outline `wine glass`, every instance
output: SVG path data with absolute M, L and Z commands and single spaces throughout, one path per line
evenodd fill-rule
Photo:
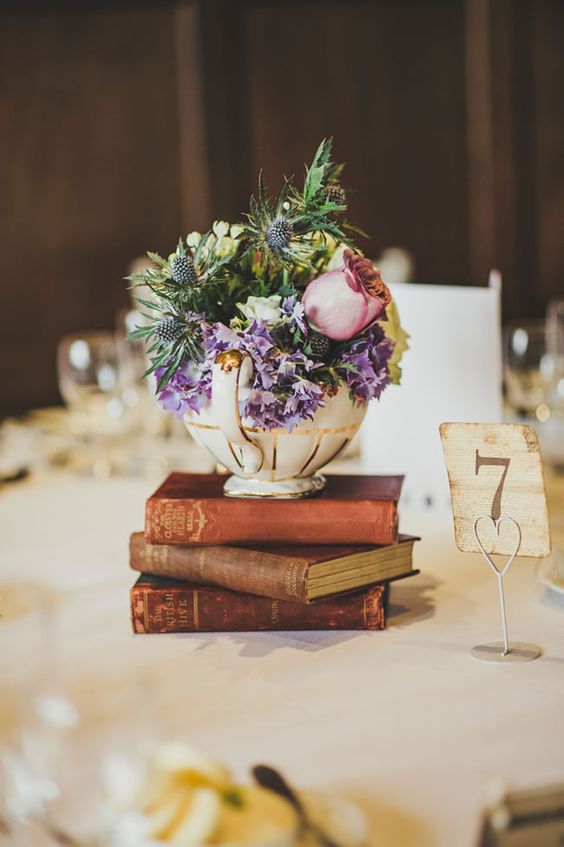
M 133 340 L 128 337 L 131 332 L 145 323 L 140 311 L 126 308 L 118 311 L 116 318 L 116 337 L 120 367 L 122 373 L 123 389 L 123 399 L 126 406 L 135 408 L 139 417 L 140 429 L 151 435 L 167 435 L 169 427 L 169 417 L 157 402 L 155 394 L 156 383 L 154 375 L 144 376 L 151 363 L 146 348 L 146 342 L 142 339 Z
M 558 355 L 558 320 L 549 314 L 547 322 L 522 323 L 509 326 L 505 334 L 505 381 L 507 402 L 514 416 L 520 419 L 529 420 L 536 428 L 544 461 L 556 471 L 564 470 L 564 372 L 562 368 L 562 360 Z
M 564 414 L 564 299 L 550 301 L 548 308 L 546 324 L 547 340 L 548 349 L 554 361 L 554 377 L 552 385 L 551 396 L 552 405 L 560 414 Z
M 510 324 L 505 330 L 504 371 L 507 402 L 518 417 L 533 417 L 542 423 L 550 418 L 549 393 L 555 371 L 555 361 L 547 347 L 547 334 L 544 321 L 524 322 Z
M 114 334 L 108 331 L 97 331 L 67 335 L 59 343 L 57 356 L 59 387 L 70 413 L 70 427 L 74 434 L 82 437 L 85 448 L 82 457 L 77 457 L 79 468 L 85 458 L 87 468 L 97 476 L 109 476 L 113 469 L 111 451 L 132 429 L 132 415 L 123 399 L 123 376 L 121 371 L 117 343 Z

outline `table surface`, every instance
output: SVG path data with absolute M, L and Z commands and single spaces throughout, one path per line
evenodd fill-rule
M 506 589 L 510 638 L 537 642 L 545 653 L 535 662 L 502 666 L 479 663 L 468 654 L 474 644 L 499 638 L 499 618 L 495 580 L 480 557 L 460 554 L 454 547 L 448 511 L 403 509 L 400 529 L 424 537 L 415 550 L 420 576 L 393 585 L 388 629 L 382 632 L 273 633 L 134 636 L 129 629 L 128 590 L 134 578 L 127 566 L 127 535 L 142 527 L 145 497 L 156 487 L 152 480 L 118 478 L 100 481 L 57 473 L 43 473 L 0 490 L 1 554 L 0 582 L 5 597 L 12 598 L 14 616 L 37 597 L 51 596 L 59 612 L 60 652 L 75 678 L 95 699 L 111 698 L 137 675 L 162 727 L 230 764 L 241 778 L 257 760 L 278 765 L 294 784 L 336 791 L 355 799 L 367 813 L 374 847 L 474 846 L 489 784 L 502 780 L 519 787 L 564 776 L 563 696 L 564 692 L 564 598 L 544 589 L 537 581 L 534 561 L 518 559 L 507 574 Z M 554 542 L 564 549 L 564 478 L 548 478 Z M 8 619 L 0 629 L 1 654 L 24 664 L 29 646 L 13 640 Z

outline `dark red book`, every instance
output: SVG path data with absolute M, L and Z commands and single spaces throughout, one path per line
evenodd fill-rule
M 403 482 L 403 476 L 329 476 L 324 491 L 318 497 L 293 499 L 229 498 L 222 493 L 225 477 L 214 474 L 189 474 L 176 472 L 170 475 L 146 502 L 145 533 L 146 542 L 154 544 L 194 544 L 204 545 L 265 543 L 387 545 L 397 541 L 397 506 Z
M 130 591 L 132 630 L 137 633 L 221 632 L 287 630 L 384 630 L 387 596 L 387 587 L 381 584 L 335 599 L 324 600 L 309 606 L 301 604 L 234 592 L 224 589 L 153 577 L 142 574 Z
M 375 583 L 398 578 L 413 571 L 413 546 L 417 538 L 410 536 L 400 536 L 396 544 L 385 546 L 270 545 L 237 546 L 155 545 L 147 544 L 142 533 L 133 533 L 130 538 L 130 565 L 134 570 L 162 577 L 185 580 L 194 584 L 214 585 L 236 591 L 304 603 L 362 588 Z

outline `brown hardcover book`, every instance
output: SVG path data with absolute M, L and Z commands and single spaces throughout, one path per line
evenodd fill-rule
M 301 546 L 289 545 L 244 547 L 240 546 L 149 545 L 141 532 L 130 535 L 130 565 L 134 570 L 163 577 L 185 580 L 196 584 L 213 585 L 240 592 L 303 603 L 361 588 L 407 574 L 413 569 L 413 546 L 417 538 L 410 536 L 400 536 L 396 544 L 378 547 L 354 546 Z
M 345 596 L 337 600 L 325 600 L 311 606 L 235 592 L 215 587 L 198 585 L 148 576 L 142 574 L 130 591 L 132 630 L 139 633 L 217 632 L 283 630 L 377 630 L 384 629 L 387 587 L 381 584 Z
M 397 506 L 403 481 L 402 476 L 329 476 L 322 495 L 312 498 L 284 500 L 230 498 L 223 495 L 224 477 L 214 474 L 190 474 L 177 472 L 171 474 L 146 502 L 145 535 L 147 542 L 155 544 L 226 544 L 243 543 L 352 544 L 391 544 L 397 540 Z

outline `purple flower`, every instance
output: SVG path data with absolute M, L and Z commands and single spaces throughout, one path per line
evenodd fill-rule
M 306 336 L 308 332 L 308 327 L 305 318 L 305 309 L 303 303 L 297 299 L 297 295 L 291 295 L 284 299 L 281 306 L 282 312 L 289 320 L 289 325 L 297 327 Z
M 180 417 L 189 410 L 199 413 L 211 396 L 211 377 L 213 365 L 218 354 L 228 349 L 237 349 L 248 354 L 253 360 L 253 376 L 248 397 L 240 402 L 240 416 L 254 426 L 266 429 L 278 428 L 291 430 L 305 421 L 313 419 L 317 411 L 324 403 L 324 390 L 314 381 L 316 369 L 324 367 L 323 363 L 315 363 L 299 350 L 289 351 L 280 349 L 273 334 L 276 328 L 269 328 L 264 322 L 255 320 L 246 329 L 234 330 L 221 323 L 200 324 L 204 358 L 202 362 L 186 361 L 159 394 L 159 400 L 164 407 Z M 347 343 L 340 358 L 334 365 L 335 371 L 348 385 L 354 399 L 359 403 L 379 396 L 390 380 L 388 364 L 393 348 L 393 342 L 387 338 L 379 325 L 375 324 L 361 335 Z M 299 303 L 289 302 L 287 315 L 294 312 Z M 161 368 L 156 373 L 158 379 L 165 369 Z M 286 298 L 285 303 L 294 298 Z
M 243 348 L 260 364 L 262 361 L 274 347 L 274 341 L 265 323 L 254 320 L 251 324 L 241 335 L 243 340 Z
M 353 395 L 357 402 L 367 402 L 374 397 L 379 398 L 383 390 L 391 381 L 388 365 L 394 346 L 393 341 L 386 336 L 383 329 L 376 323 L 366 332 L 347 345 L 346 350 L 335 367 L 337 371 L 346 381 Z
M 239 349 L 239 341 L 238 334 L 222 323 L 217 322 L 213 324 L 203 324 L 202 331 L 203 346 L 205 351 L 214 352 L 214 356 L 228 349 Z
M 189 410 L 199 413 L 211 396 L 211 369 L 203 368 L 188 359 L 171 378 L 158 395 L 158 400 L 165 409 L 181 419 L 185 413 Z M 166 368 L 162 367 L 154 371 L 158 382 Z
M 252 358 L 254 371 L 251 389 L 246 400 L 241 402 L 240 412 L 242 417 L 250 421 L 252 425 L 267 429 L 278 428 L 292 429 L 307 419 L 312 419 L 323 400 L 323 390 L 306 376 L 316 365 L 300 351 L 288 352 L 281 351 L 277 346 L 271 330 L 264 322 L 254 320 L 250 326 L 240 331 L 235 331 L 217 323 L 204 328 L 203 334 L 206 365 L 210 370 L 218 353 L 226 349 L 237 349 L 247 353 Z M 289 312 L 300 306 L 287 297 Z M 297 308 L 298 319 L 301 310 Z

